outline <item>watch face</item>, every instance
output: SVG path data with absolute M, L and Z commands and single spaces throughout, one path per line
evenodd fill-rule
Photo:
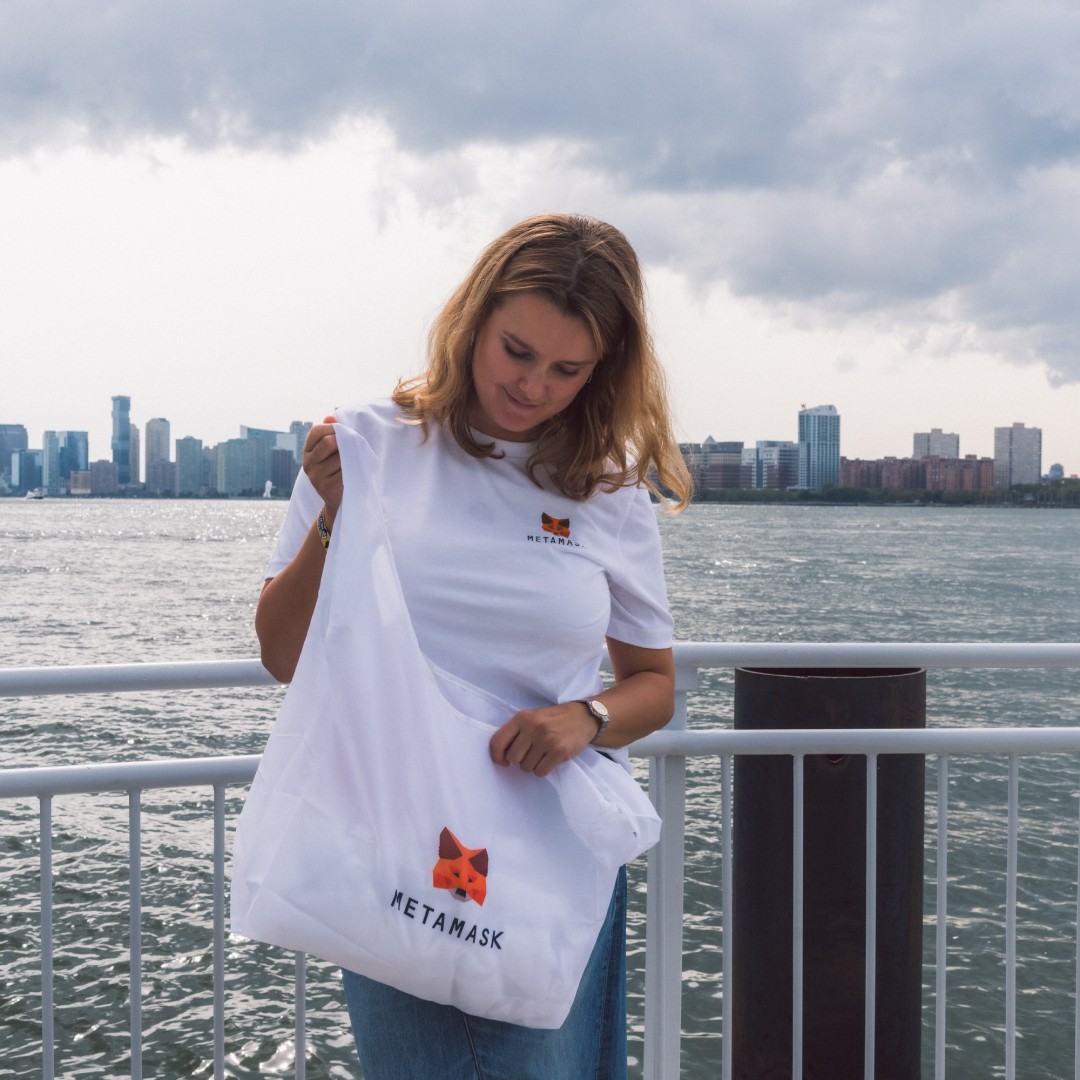
M 588 700 L 587 705 L 592 713 L 600 719 L 607 719 L 609 714 L 605 704 L 597 700 Z

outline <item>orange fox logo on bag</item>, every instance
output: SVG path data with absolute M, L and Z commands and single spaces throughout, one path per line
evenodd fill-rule
M 475 849 L 465 848 L 449 829 L 444 827 L 440 835 L 439 858 L 433 869 L 433 887 L 448 889 L 457 900 L 466 901 L 471 898 L 482 906 L 486 897 L 486 881 L 488 870 L 488 853 L 486 848 Z

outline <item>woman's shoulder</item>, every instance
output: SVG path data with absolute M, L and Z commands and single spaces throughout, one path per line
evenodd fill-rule
M 606 523 L 605 528 L 611 537 L 618 537 L 626 530 L 639 528 L 642 521 L 654 517 L 654 511 L 648 490 L 641 484 L 631 482 L 616 486 L 601 484 L 582 503 L 589 513 Z
M 388 396 L 374 399 L 336 408 L 333 413 L 343 425 L 364 434 L 368 431 L 401 426 L 402 410 Z
M 404 445 L 416 445 L 423 441 L 423 429 L 416 423 L 408 418 L 403 410 L 389 396 L 335 409 L 334 413 L 340 423 L 356 431 L 363 436 L 377 453 L 384 447 L 400 447 Z

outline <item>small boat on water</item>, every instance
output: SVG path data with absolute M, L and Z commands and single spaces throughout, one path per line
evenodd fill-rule
M 25 495 L 25 498 L 29 500 L 43 500 L 45 497 L 45 492 L 40 488 L 28 490 Z

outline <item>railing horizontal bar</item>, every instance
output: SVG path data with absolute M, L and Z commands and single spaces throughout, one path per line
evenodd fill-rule
M 976 668 L 1080 667 L 1080 643 L 873 643 L 679 642 L 674 646 L 677 664 L 705 668 L 730 667 L 810 668 L 879 667 Z
M 1005 728 L 735 730 L 727 729 L 659 731 L 632 745 L 629 751 L 638 757 L 792 754 L 888 754 L 893 753 L 948 754 L 1080 752 L 1080 727 L 1056 728 Z M 258 754 L 230 757 L 182 759 L 145 762 L 115 762 L 86 765 L 0 769 L 0 798 L 37 797 L 65 794 L 251 782 L 258 765 Z
M 113 762 L 85 765 L 0 769 L 0 798 L 35 797 L 69 794 L 190 786 L 247 783 L 253 779 L 259 762 L 259 755 L 234 756 L 135 762 Z
M 674 648 L 679 669 L 741 667 L 807 668 L 822 667 L 1033 668 L 1080 667 L 1080 643 L 867 643 L 677 642 Z M 276 685 L 257 658 L 163 663 L 17 668 L 0 670 L 0 697 Z
M 726 755 L 841 754 L 983 754 L 1080 752 L 1080 727 L 1046 728 L 1001 727 L 997 728 L 874 729 L 801 729 L 747 730 L 717 729 L 677 732 L 659 731 L 628 747 L 632 755 L 641 757 Z
M 275 681 L 256 658 L 218 661 L 196 661 L 55 667 L 15 668 L 0 670 L 0 697 L 213 688 L 240 686 L 276 685 Z

